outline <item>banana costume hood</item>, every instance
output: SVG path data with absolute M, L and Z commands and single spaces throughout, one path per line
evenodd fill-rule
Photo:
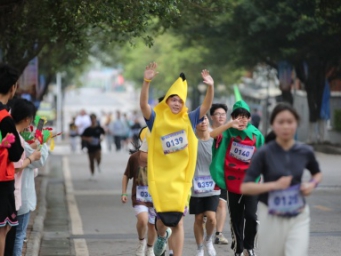
M 188 110 L 185 104 L 187 96 L 187 82 L 183 73 L 180 76 L 169 89 L 164 98 L 154 109 L 155 113 L 155 118 L 152 130 L 148 138 L 148 175 L 149 193 L 151 194 L 156 211 L 165 225 L 171 226 L 175 226 L 180 219 L 185 209 L 192 184 L 196 163 L 198 142 L 192 127 L 188 114 Z M 179 113 L 173 114 L 166 102 L 168 98 L 173 95 L 177 95 L 183 102 L 183 107 Z

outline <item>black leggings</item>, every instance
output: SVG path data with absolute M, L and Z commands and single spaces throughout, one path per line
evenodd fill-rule
M 244 249 L 254 249 L 255 238 L 257 231 L 257 215 L 256 215 L 258 199 L 257 196 L 247 196 L 230 192 L 228 192 L 228 206 L 230 215 L 230 219 L 231 233 L 232 239 L 231 248 L 237 253 L 242 253 Z M 244 227 L 244 218 L 245 220 L 245 230 Z

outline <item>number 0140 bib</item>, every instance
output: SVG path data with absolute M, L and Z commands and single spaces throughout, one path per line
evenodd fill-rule
M 235 158 L 241 161 L 245 162 L 249 162 L 254 154 L 255 148 L 254 146 L 244 145 L 237 142 L 233 142 L 230 151 L 230 155 Z
M 288 188 L 284 190 L 280 190 L 274 191 L 269 192 L 268 203 L 268 208 L 269 214 L 280 216 L 288 216 L 288 217 L 297 215 L 303 211 L 305 205 L 305 201 L 300 191 L 300 184 L 298 184 Z
M 152 202 L 152 200 L 151 196 L 148 192 L 148 186 L 137 186 L 136 191 L 136 199 L 137 201 L 146 203 L 148 202 Z
M 188 143 L 186 132 L 183 130 L 181 130 L 181 131 L 169 134 L 161 137 L 162 147 L 165 155 L 166 154 L 167 154 L 182 150 L 187 147 Z

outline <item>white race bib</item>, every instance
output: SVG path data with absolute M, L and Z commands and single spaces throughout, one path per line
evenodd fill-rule
M 196 194 L 200 194 L 212 192 L 214 190 L 215 184 L 215 183 L 210 175 L 206 176 L 195 176 L 193 182 L 194 193 Z
M 187 147 L 188 143 L 186 132 L 183 130 L 181 130 L 181 131 L 169 134 L 161 137 L 162 147 L 165 155 L 166 154 L 167 154 L 175 152 L 182 150 Z
M 230 155 L 235 158 L 241 161 L 245 162 L 249 162 L 254 154 L 255 148 L 254 146 L 244 145 L 237 142 L 232 142 L 232 145 L 230 151 Z
M 303 209 L 305 205 L 305 201 L 300 191 L 300 184 L 298 184 L 288 188 L 284 190 L 280 190 L 274 191 L 269 192 L 268 201 L 268 208 L 269 214 L 281 216 L 295 216 L 299 214 Z
M 92 137 L 90 143 L 89 144 L 93 146 L 96 146 L 100 144 L 100 139 L 95 137 Z
M 151 196 L 148 192 L 148 186 L 137 186 L 136 191 L 136 199 L 137 201 L 146 203 L 148 202 L 152 202 L 152 200 Z

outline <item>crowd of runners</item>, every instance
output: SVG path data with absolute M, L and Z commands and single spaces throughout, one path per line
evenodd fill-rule
M 235 101 L 231 111 L 231 117 L 227 117 L 228 107 L 224 104 L 213 104 L 214 92 L 214 81 L 207 69 L 201 72 L 203 83 L 207 85 L 206 95 L 201 105 L 189 112 L 186 106 L 187 84 L 185 74 L 181 74 L 155 107 L 149 105 L 149 89 L 158 72 L 156 63 L 151 63 L 145 68 L 140 98 L 140 108 L 146 123 L 144 128 L 135 127 L 135 142 L 136 150 L 132 150 L 122 181 L 121 201 L 126 204 L 130 197 L 137 220 L 136 225 L 138 239 L 136 256 L 166 255 L 181 256 L 185 240 L 183 222 L 187 214 L 194 215 L 193 231 L 197 247 L 193 247 L 193 254 L 216 256 L 215 244 L 229 244 L 223 233 L 226 216 L 230 217 L 231 238 L 230 242 L 234 255 L 254 256 L 256 235 L 258 239 L 260 256 L 308 256 L 310 214 L 305 198 L 310 195 L 323 179 L 312 148 L 294 140 L 300 117 L 291 105 L 279 102 L 270 115 L 271 133 L 264 137 L 257 127 L 251 124 L 251 110 L 244 100 Z M 21 255 L 30 213 L 36 208 L 36 194 L 34 180 L 38 168 L 44 165 L 48 156 L 48 149 L 42 137 L 42 129 L 35 120 L 35 105 L 24 99 L 13 99 L 18 85 L 19 72 L 7 65 L 0 65 L 0 214 L 0 255 Z M 101 141 L 106 131 L 99 126 L 95 115 L 90 115 L 89 126 L 81 132 L 82 143 L 87 145 L 92 175 L 95 168 L 95 161 L 100 166 Z M 306 168 L 311 172 L 311 181 L 302 181 L 303 172 Z M 129 197 L 127 189 L 129 178 L 134 181 Z M 118 138 L 116 147 L 120 149 L 122 138 Z M 113 123 L 113 133 L 119 127 Z
M 129 179 L 133 180 L 131 199 L 137 220 L 136 227 L 139 241 L 137 245 L 136 256 L 166 255 L 181 256 L 185 239 L 183 226 L 184 216 L 191 214 L 195 215 L 193 227 L 197 248 L 193 248 L 193 255 L 217 255 L 214 244 L 229 244 L 223 233 L 228 208 L 231 231 L 231 248 L 236 256 L 255 256 L 255 238 L 258 236 L 259 256 L 299 256 L 308 255 L 309 233 L 309 208 L 305 199 L 321 181 L 322 176 L 313 151 L 309 146 L 294 140 L 300 116 L 290 104 L 279 103 L 274 109 L 270 117 L 271 133 L 265 138 L 255 125 L 251 125 L 251 110 L 245 101 L 239 100 L 233 106 L 229 120 L 227 122 L 227 106 L 223 104 L 213 104 L 214 90 L 214 81 L 207 69 L 201 72 L 203 82 L 208 86 L 202 105 L 189 112 L 186 106 L 187 90 L 187 81 L 183 72 L 153 109 L 148 103 L 148 94 L 151 83 L 158 73 L 156 63 L 151 63 L 145 69 L 140 98 L 140 107 L 147 126 L 141 130 L 139 137 L 142 144 L 130 156 L 122 181 L 122 191 L 121 200 L 125 204 L 128 200 L 127 186 Z M 304 169 L 310 170 L 311 178 L 310 182 L 303 182 L 302 178 Z

